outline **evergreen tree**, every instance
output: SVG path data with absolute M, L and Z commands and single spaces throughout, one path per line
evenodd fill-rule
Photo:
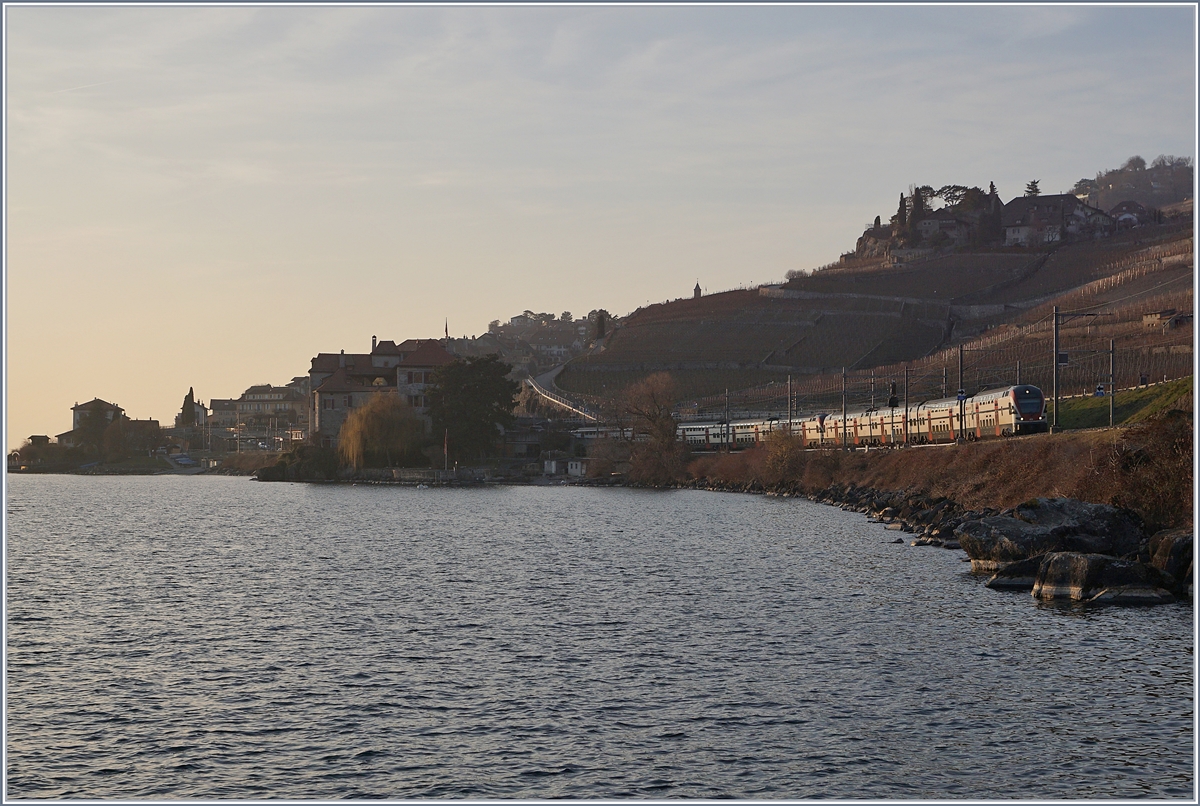
M 1039 180 L 1031 180 L 1026 186 L 1024 195 L 1027 197 L 1035 197 L 1040 195 Z
M 514 421 L 513 412 L 519 384 L 505 377 L 512 367 L 501 362 L 496 354 L 473 358 L 458 358 L 434 372 L 433 385 L 427 393 L 430 403 L 429 410 L 433 423 L 435 440 L 442 435 L 448 443 L 450 458 L 476 459 L 492 451 L 499 437 L 498 426 L 511 426 Z
M 907 206 L 905 197 L 902 192 L 900 195 L 898 211 L 895 219 L 897 224 L 900 228 L 905 228 L 907 225 Z
M 997 191 L 994 182 L 989 182 L 989 195 L 994 197 L 997 196 Z
M 195 418 L 194 395 L 193 388 L 189 387 L 189 391 L 183 401 L 180 417 L 180 426 L 183 427 L 195 426 Z
M 878 230 L 881 226 L 881 217 L 876 215 L 874 222 L 874 229 Z
M 920 188 L 913 188 L 910 198 L 910 203 L 911 207 L 908 220 L 909 227 L 915 231 L 916 226 L 920 220 L 926 217 L 927 211 L 924 192 Z

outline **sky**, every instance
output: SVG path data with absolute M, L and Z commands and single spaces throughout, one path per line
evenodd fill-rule
M 697 281 L 707 293 L 781 280 L 790 269 L 816 269 L 848 251 L 877 214 L 887 221 L 910 185 L 995 185 L 1006 201 L 1036 178 L 1043 192 L 1060 192 L 1133 156 L 1196 156 L 1196 6 L 939 6 L 837 6 L 229 7 L 5 6 L 6 430 L 10 450 L 32 435 L 68 431 L 71 405 L 98 397 L 170 426 L 190 386 L 198 399 L 236 397 L 253 383 L 283 384 L 306 371 L 317 352 L 369 352 L 371 337 L 395 339 L 472 335 L 528 309 L 581 316 L 600 307 L 620 317 L 646 304 L 689 295 Z

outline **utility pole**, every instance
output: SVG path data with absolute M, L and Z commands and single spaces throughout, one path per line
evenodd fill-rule
M 1051 433 L 1058 431 L 1059 397 L 1059 306 L 1055 305 L 1053 309 L 1053 392 L 1053 402 L 1054 406 L 1053 419 L 1050 429 Z
M 1110 429 L 1114 427 L 1115 411 L 1115 340 L 1110 338 L 1110 373 L 1109 392 L 1110 396 L 1109 405 L 1109 425 Z
M 846 391 L 846 367 L 842 368 L 842 409 L 841 434 L 843 451 L 847 446 L 846 430 L 847 420 Z
M 904 396 L 905 400 L 904 405 L 904 441 L 906 445 L 909 441 L 909 432 L 908 428 L 909 416 L 909 391 L 908 387 L 909 375 L 909 366 L 906 364 L 904 368 Z
M 948 397 L 948 368 L 944 366 L 943 369 L 942 392 L 942 398 Z
M 1016 385 L 1021 385 L 1020 374 L 1020 360 L 1017 360 L 1016 365 Z
M 787 405 L 788 423 L 787 430 L 790 435 L 793 416 L 792 380 L 790 373 L 787 378 L 787 392 L 788 396 Z
M 729 409 L 729 391 L 727 387 L 725 395 L 725 445 L 727 454 L 732 452 L 732 447 L 730 439 L 731 433 L 731 429 Z
M 957 395 L 959 406 L 959 420 L 957 432 L 961 438 L 965 416 L 965 389 L 963 385 L 963 346 L 960 344 L 958 352 L 958 390 Z
M 875 374 L 873 368 L 871 372 L 870 383 L 871 409 L 875 409 Z

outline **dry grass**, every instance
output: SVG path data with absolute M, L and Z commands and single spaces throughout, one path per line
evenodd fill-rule
M 1036 435 L 988 442 L 857 452 L 804 450 L 785 437 L 744 452 L 697 459 L 688 468 L 691 477 L 733 487 L 757 486 L 813 494 L 836 483 L 949 498 L 968 508 L 1007 508 L 1036 497 L 1068 497 L 1096 503 L 1119 504 L 1138 511 L 1151 527 L 1160 528 L 1191 522 L 1192 450 L 1191 413 L 1175 412 L 1168 416 L 1132 428 Z

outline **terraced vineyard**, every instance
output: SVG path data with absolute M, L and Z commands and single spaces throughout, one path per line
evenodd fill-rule
M 732 398 L 735 408 L 787 410 L 781 383 L 791 374 L 797 405 L 819 408 L 841 405 L 841 367 L 849 368 L 848 395 L 855 404 L 869 405 L 883 384 L 901 380 L 908 364 L 910 395 L 921 400 L 957 389 L 958 343 L 965 344 L 963 382 L 968 391 L 1016 381 L 1019 363 L 1021 381 L 1051 389 L 1051 309 L 1056 303 L 1064 311 L 1104 315 L 1071 317 L 1062 324 L 1060 349 L 1072 355 L 1059 380 L 1063 394 L 1085 394 L 1107 379 L 1109 338 L 1117 340 L 1116 383 L 1121 388 L 1190 375 L 1192 363 L 1191 322 L 1169 331 L 1143 327 L 1142 314 L 1164 308 L 1192 311 L 1193 246 L 1190 227 L 1177 223 L 1137 229 L 1103 241 L 1067 244 L 1047 253 L 1016 249 L 1004 254 L 957 254 L 904 267 L 801 277 L 763 293 L 743 290 L 651 306 L 630 314 L 603 350 L 573 361 L 557 382 L 563 390 L 606 396 L 650 373 L 667 369 L 698 412 L 710 405 L 724 407 L 724 389 L 740 389 Z

